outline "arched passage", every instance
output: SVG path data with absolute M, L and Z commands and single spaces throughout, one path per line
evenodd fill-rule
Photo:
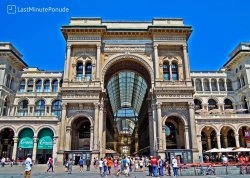
M 146 62 L 141 58 L 127 55 L 122 57 L 120 56 L 113 60 L 112 64 L 108 64 L 104 69 L 106 72 L 104 78 L 104 86 L 108 94 L 104 98 L 105 113 L 103 121 L 104 121 L 104 128 L 106 145 L 104 141 L 105 148 L 102 149 L 112 149 L 121 154 L 135 154 L 149 151 L 149 135 L 148 112 L 149 105 L 147 99 L 148 93 L 151 86 L 151 79 L 150 68 Z
M 54 135 L 53 131 L 49 128 L 43 128 L 43 129 L 39 131 L 38 136 L 37 151 L 36 158 L 38 161 L 38 163 L 42 164 L 46 163 L 49 157 L 52 157 L 53 145 L 53 139 Z
M 33 150 L 33 146 L 34 144 L 33 140 L 34 134 L 33 130 L 29 128 L 25 128 L 21 130 L 18 137 L 19 137 L 18 146 L 17 158 L 21 160 L 26 159 L 24 158 L 28 155 L 26 154 L 32 154 Z
M 12 157 L 12 152 L 14 141 L 13 143 L 14 131 L 10 128 L 5 128 L 0 131 L 0 135 L 1 147 L 0 145 L 1 151 L 0 156 L 3 157 L 13 158 Z

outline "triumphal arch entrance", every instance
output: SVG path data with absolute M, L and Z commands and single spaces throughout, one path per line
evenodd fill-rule
M 62 116 L 60 124 L 59 146 L 58 151 L 58 161 L 71 158 L 77 162 L 80 156 L 89 159 L 111 155 L 159 155 L 166 157 L 177 155 L 187 162 L 197 158 L 198 154 L 195 132 L 193 94 L 194 90 L 191 83 L 187 45 L 187 41 L 193 28 L 184 24 L 182 19 L 155 19 L 151 21 L 125 22 L 104 21 L 99 18 L 72 18 L 68 25 L 62 26 L 61 30 L 67 44 L 63 82 L 61 90 L 62 98 Z

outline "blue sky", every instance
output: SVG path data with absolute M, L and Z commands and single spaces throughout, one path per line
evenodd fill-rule
M 222 67 L 228 59 L 229 53 L 241 42 L 250 42 L 250 0 L 212 0 L 208 1 L 194 0 L 186 1 L 188 0 L 132 0 L 120 1 L 106 0 L 107 1 L 98 0 L 93 1 L 89 0 L 0 0 L 0 41 L 13 43 L 16 48 L 23 54 L 24 61 L 31 67 L 37 67 L 43 70 L 63 70 L 66 43 L 60 30 L 61 25 L 67 25 L 71 17 L 100 17 L 104 20 L 134 20 L 151 21 L 153 17 L 183 18 L 185 25 L 190 25 L 193 29 L 192 34 L 188 41 L 189 49 L 190 66 L 191 70 L 217 70 Z M 14 5 L 19 8 L 26 7 L 65 7 L 69 8 L 69 13 L 25 13 L 7 14 L 7 5 Z

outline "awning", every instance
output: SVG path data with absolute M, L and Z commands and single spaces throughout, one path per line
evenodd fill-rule
M 24 137 L 20 139 L 19 144 L 19 148 L 33 148 L 33 139 L 29 137 Z
M 20 141 L 19 139 L 19 142 L 18 147 L 21 148 L 33 148 L 33 131 L 30 129 L 23 129 L 19 136 Z
M 53 132 L 49 129 L 43 129 L 39 134 L 38 140 L 39 138 L 38 145 L 38 149 L 53 149 Z

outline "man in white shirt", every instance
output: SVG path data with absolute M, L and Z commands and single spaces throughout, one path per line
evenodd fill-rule
M 172 164 L 174 177 L 177 177 L 178 175 L 178 163 L 176 157 L 173 157 L 172 160 Z
M 26 160 L 25 161 L 25 165 L 24 178 L 31 178 L 31 173 L 32 163 L 31 156 L 32 155 L 28 154 Z

